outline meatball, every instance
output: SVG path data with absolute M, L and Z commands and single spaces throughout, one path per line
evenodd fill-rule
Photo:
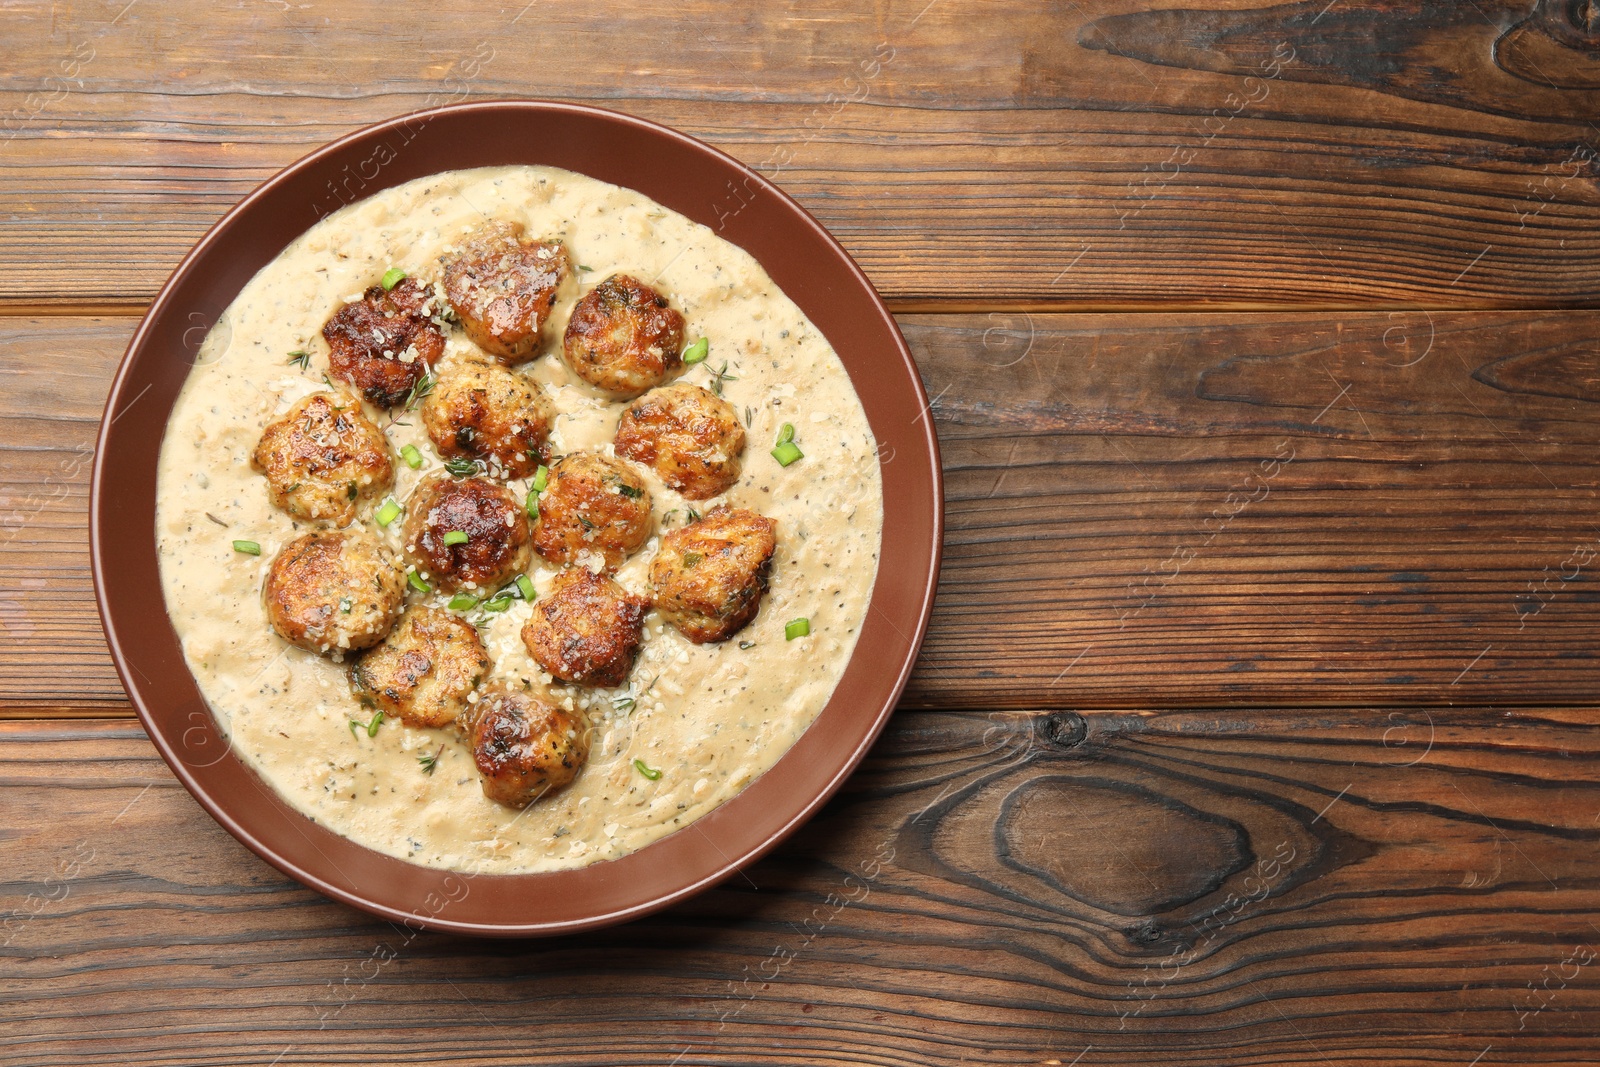
M 725 400 L 698 386 L 681 383 L 654 389 L 630 404 L 621 417 L 615 440 L 616 454 L 652 467 L 665 483 L 690 499 L 699 500 L 719 495 L 739 481 L 745 434 L 734 409 Z
M 390 552 L 371 535 L 361 530 L 310 532 L 286 544 L 269 567 L 263 593 L 271 627 L 287 642 L 309 651 L 326 654 L 367 648 L 381 641 L 389 632 L 405 601 L 405 573 L 393 563 Z
M 402 535 L 406 554 L 419 571 L 426 571 L 443 589 L 452 590 L 467 585 L 493 590 L 525 570 L 531 558 L 529 525 L 523 506 L 506 487 L 480 478 L 453 479 L 448 476 L 437 476 L 418 487 L 409 500 Z
M 588 383 L 619 397 L 633 397 L 655 386 L 680 368 L 685 319 L 657 291 L 629 275 L 620 274 L 608 278 L 578 301 L 571 314 L 564 336 L 564 355 L 570 368 Z
M 565 455 L 550 468 L 546 488 L 539 498 L 538 517 L 533 530 L 534 546 L 542 557 L 556 563 L 575 563 L 590 552 L 603 558 L 605 570 L 614 570 L 649 538 L 652 528 L 651 496 L 641 477 L 623 462 L 595 453 L 579 452 Z
M 437 385 L 422 404 L 421 416 L 428 433 L 441 456 L 488 460 L 492 474 L 508 477 L 523 477 L 533 472 L 540 463 L 554 414 L 552 405 L 537 382 L 491 361 L 469 360 L 441 374 Z
M 670 623 L 696 644 L 726 640 L 747 624 L 758 612 L 776 543 L 774 521 L 747 510 L 718 507 L 697 522 L 666 534 L 650 570 L 655 606 Z
M 575 777 L 589 754 L 589 731 L 582 719 L 536 695 L 495 684 L 485 688 L 477 702 L 461 721 L 482 781 L 484 796 L 508 807 L 524 808 L 547 793 L 560 789 Z
M 567 251 L 558 241 L 529 242 L 522 239 L 522 224 L 493 220 L 473 233 L 458 252 L 442 257 L 444 292 L 469 338 L 485 351 L 512 365 L 535 356 L 541 331 L 569 269 Z
M 616 687 L 626 680 L 642 640 L 642 619 L 649 606 L 648 600 L 630 595 L 615 582 L 579 567 L 567 569 L 557 576 L 551 594 L 537 602 L 520 635 L 532 658 L 545 670 L 563 682 L 602 687 Z
M 363 414 L 358 401 L 347 395 L 320 392 L 304 397 L 266 427 L 251 457 L 252 467 L 266 476 L 272 503 L 297 519 L 330 520 L 342 528 L 354 520 L 359 500 L 388 489 L 394 476 L 384 433 Z
M 387 409 L 404 401 L 444 350 L 445 336 L 432 320 L 436 298 L 433 290 L 406 278 L 387 291 L 379 284 L 366 289 L 361 299 L 344 305 L 324 326 L 321 333 L 330 346 L 331 377 L 353 384 L 373 404 Z
M 351 681 L 362 699 L 413 726 L 440 727 L 454 722 L 490 668 L 490 662 L 475 628 L 457 615 L 436 608 L 418 607 L 409 610 L 383 643 L 367 652 L 351 670 Z

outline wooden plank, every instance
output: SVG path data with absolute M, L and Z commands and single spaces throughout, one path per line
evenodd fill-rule
M 1326 706 L 1371 703 L 1589 704 L 1600 690 L 1597 491 L 1600 375 L 1592 313 L 1377 313 L 1339 315 L 1163 316 L 906 316 L 902 323 L 922 367 L 943 446 L 950 522 L 940 599 L 908 705 L 954 707 Z M 43 715 L 42 705 L 124 710 L 93 608 L 84 534 L 88 448 L 110 374 L 132 328 L 131 320 L 0 319 L 0 452 L 0 704 Z
M 10 846 L 0 891 L 0 1061 L 43 1067 L 114 1059 L 125 1063 L 748 1064 L 1332 1064 L 1592 1063 L 1600 1053 L 1595 842 L 1600 772 L 1593 712 L 1378 711 L 1326 714 L 1010 715 L 902 714 L 839 797 L 766 861 L 693 901 L 627 927 L 545 942 L 489 943 L 419 933 L 370 919 L 291 883 L 237 845 L 180 789 L 132 723 L 0 723 L 0 806 Z
M 708 140 L 777 179 L 838 235 L 886 294 L 907 308 L 929 301 L 1143 307 L 1176 302 L 1236 305 L 1496 307 L 1592 306 L 1600 296 L 1600 80 L 1588 79 L 1595 46 L 1560 46 L 1529 14 L 1534 0 L 1483 0 L 1416 11 L 1403 3 L 1215 0 L 1183 10 L 1154 10 L 1143 0 L 1085 0 L 1069 3 L 898 0 L 866 10 L 840 0 L 794 8 L 758 4 L 730 20 L 722 9 L 651 0 L 570 5 L 470 1 L 442 20 L 430 9 L 341 3 L 207 6 L 200 35 L 190 5 L 23 1 L 7 6 L 12 47 L 0 84 L 0 297 L 14 307 L 140 306 L 208 225 L 277 168 L 353 128 L 419 107 L 465 99 L 544 97 L 593 102 L 665 122 Z M 614 58 L 629 40 L 651 42 L 622 65 Z

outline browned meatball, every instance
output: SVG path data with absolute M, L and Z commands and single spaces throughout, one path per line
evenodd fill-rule
M 451 367 L 441 378 L 421 407 L 422 421 L 441 456 L 487 460 L 491 473 L 503 477 L 523 477 L 533 472 L 540 463 L 554 414 L 552 405 L 537 382 L 491 361 L 471 360 Z
M 490 661 L 474 627 L 455 614 L 435 608 L 417 606 L 408 611 L 383 643 L 367 652 L 351 670 L 351 682 L 364 700 L 413 726 L 440 727 L 452 723 L 467 705 L 468 695 L 476 689 L 489 670 Z
M 288 642 L 311 652 L 334 653 L 370 647 L 385 638 L 404 604 L 406 575 L 393 562 L 390 553 L 371 534 L 358 530 L 307 533 L 286 544 L 269 568 L 262 594 L 272 628 Z
M 330 347 L 331 377 L 353 384 L 374 405 L 387 408 L 403 402 L 444 350 L 445 337 L 429 316 L 436 312 L 434 291 L 406 278 L 388 291 L 379 285 L 368 288 L 360 300 L 343 305 L 321 330 Z
M 506 487 L 480 478 L 453 479 L 448 476 L 437 476 L 419 486 L 409 500 L 402 535 L 406 554 L 418 571 L 426 571 L 437 585 L 449 591 L 466 585 L 493 590 L 525 570 L 531 558 L 529 523 L 523 506 Z
M 630 595 L 615 582 L 579 567 L 565 570 L 555 580 L 551 594 L 537 602 L 520 635 L 532 658 L 554 677 L 564 682 L 603 687 L 620 686 L 628 675 L 642 640 L 642 619 L 649 606 L 648 600 Z
M 571 369 L 588 383 L 617 396 L 633 397 L 655 386 L 681 367 L 684 319 L 657 291 L 629 275 L 612 275 L 579 300 L 573 310 L 564 335 L 564 354 Z
M 522 239 L 522 224 L 493 220 L 474 232 L 459 251 L 442 258 L 445 293 L 469 338 L 481 348 L 511 365 L 535 356 L 541 329 L 556 299 L 559 287 L 568 273 L 568 255 L 563 245 L 558 241 L 529 242 Z
M 487 687 L 461 721 L 482 781 L 485 797 L 509 807 L 522 808 L 569 783 L 580 770 L 589 753 L 588 727 L 580 718 L 538 696 L 497 684 Z
M 293 517 L 309 520 L 330 520 L 342 528 L 354 520 L 358 501 L 389 488 L 393 473 L 384 433 L 363 414 L 358 401 L 347 395 L 319 392 L 303 398 L 267 426 L 251 457 L 252 467 L 266 475 L 272 502 Z
M 691 499 L 701 500 L 719 495 L 738 482 L 746 435 L 734 409 L 724 400 L 699 386 L 681 383 L 654 389 L 633 402 L 623 413 L 615 439 L 616 454 L 654 468 L 666 484 Z
M 542 557 L 557 563 L 577 563 L 587 552 L 602 556 L 606 570 L 613 570 L 649 538 L 652 527 L 651 496 L 642 479 L 623 462 L 595 453 L 581 452 L 565 455 L 550 468 L 546 488 L 539 498 L 538 516 L 533 533 L 535 547 Z
M 766 586 L 770 561 L 776 546 L 774 521 L 748 510 L 719 507 L 698 521 L 667 534 L 651 567 L 655 606 L 670 623 L 696 644 L 727 640 L 756 616 Z

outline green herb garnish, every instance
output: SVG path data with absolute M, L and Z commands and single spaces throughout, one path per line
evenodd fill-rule
M 309 369 L 310 353 L 304 350 L 295 350 L 289 353 L 289 357 L 287 361 L 288 365 L 297 366 L 302 370 Z
M 247 540 L 235 540 L 231 543 L 235 551 L 241 553 L 258 557 L 261 553 L 261 547 L 258 542 Z
M 441 758 L 445 746 L 441 744 L 438 750 L 431 754 L 425 753 L 418 756 L 418 762 L 424 774 L 432 776 Z
M 401 449 L 401 456 L 410 468 L 414 470 L 420 468 L 423 463 L 423 457 L 418 449 L 414 445 L 406 444 Z
M 375 737 L 385 718 L 383 711 L 377 710 L 369 722 L 363 723 L 354 719 L 349 719 L 349 727 L 353 736 L 358 736 L 355 731 L 360 728 L 365 730 L 369 738 Z
M 619 484 L 618 487 L 620 493 L 625 496 L 634 499 L 640 499 L 643 495 L 643 490 L 626 484 Z
M 463 458 L 454 458 L 445 460 L 444 466 L 451 475 L 460 478 L 472 476 L 478 473 L 479 468 L 476 461 Z
M 479 603 L 479 597 L 463 592 L 457 592 L 447 604 L 449 610 L 460 611 L 470 610 Z
M 530 578 L 525 574 L 520 574 L 515 580 L 515 586 L 523 599 L 527 601 L 533 601 L 536 597 L 536 590 Z
M 723 387 L 725 382 L 739 380 L 737 376 L 728 373 L 728 364 L 725 360 L 720 369 L 712 372 L 712 391 L 720 398 L 723 394 Z
M 401 514 L 401 506 L 391 497 L 375 512 L 374 519 L 380 527 L 387 527 Z
M 407 573 L 407 580 L 411 587 L 419 592 L 426 594 L 431 592 L 431 587 L 421 577 L 415 569 L 410 569 Z
M 531 485 L 532 490 L 537 493 L 541 493 L 547 488 L 549 472 L 548 467 L 540 464 L 535 473 Z
M 810 626 L 808 618 L 798 618 L 785 625 L 785 639 L 791 641 L 797 638 L 808 636 L 810 632 Z
M 409 412 L 422 400 L 431 394 L 437 383 L 437 379 L 431 372 L 425 371 L 408 393 L 404 411 Z
M 707 358 L 709 350 L 709 340 L 702 337 L 682 352 L 682 362 L 686 365 L 692 365 L 703 361 Z

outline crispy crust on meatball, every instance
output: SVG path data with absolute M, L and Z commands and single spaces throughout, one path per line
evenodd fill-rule
M 513 808 L 523 808 L 543 796 L 568 784 L 579 772 L 589 753 L 589 732 L 585 721 L 536 695 L 497 684 L 486 687 L 461 722 L 482 780 L 483 793 L 491 800 Z
M 506 487 L 480 478 L 453 479 L 443 474 L 420 484 L 409 500 L 402 535 L 406 556 L 418 570 L 427 572 L 438 586 L 449 591 L 471 584 L 480 589 L 494 589 L 525 570 L 531 558 L 530 531 L 524 507 Z M 467 534 L 465 543 L 445 544 L 446 535 L 457 532 Z
M 481 348 L 509 365 L 524 361 L 535 356 L 541 331 L 569 269 L 567 251 L 559 241 L 529 242 L 522 238 L 524 228 L 519 222 L 491 221 L 470 235 L 459 251 L 441 258 L 445 293 L 469 338 Z
M 440 375 L 438 383 L 421 406 L 421 416 L 429 436 L 441 456 L 487 460 L 491 475 L 508 478 L 525 476 L 533 472 L 544 458 L 546 442 L 555 412 L 539 383 L 494 362 L 474 358 L 455 365 Z
M 650 605 L 646 599 L 630 595 L 615 582 L 579 567 L 567 569 L 556 577 L 551 593 L 538 601 L 520 634 L 532 658 L 554 677 L 564 682 L 600 687 L 619 687 L 629 674 L 642 640 L 642 620 Z
M 363 700 L 415 727 L 441 727 L 452 723 L 468 705 L 468 698 L 487 674 L 491 664 L 475 628 L 457 615 L 436 608 L 418 607 L 410 609 L 382 643 L 371 649 L 350 669 L 351 681 Z
M 357 400 L 347 395 L 319 392 L 302 398 L 281 416 L 268 423 L 251 457 L 252 467 L 266 476 L 272 503 L 297 519 L 330 521 L 343 528 L 355 519 L 358 501 L 390 488 L 393 472 L 384 433 L 364 415 Z
M 722 494 L 739 480 L 746 434 L 733 407 L 709 391 L 693 384 L 678 383 L 654 389 L 631 403 L 621 417 L 614 442 L 616 454 L 652 467 L 664 482 L 690 499 L 701 500 Z
M 718 507 L 698 521 L 665 535 L 650 570 L 655 606 L 666 620 L 696 644 L 727 640 L 757 615 L 776 545 L 776 523 L 749 510 Z
M 271 626 L 284 640 L 309 651 L 326 654 L 368 648 L 388 635 L 405 601 L 405 575 L 392 561 L 390 552 L 371 535 L 361 530 L 312 532 L 301 536 L 285 545 L 269 568 L 262 593 Z
M 429 316 L 435 312 L 436 297 L 432 289 L 407 278 L 386 292 L 380 284 L 367 289 L 360 300 L 344 304 L 324 326 L 321 333 L 330 347 L 331 377 L 353 384 L 375 406 L 388 408 L 404 401 L 432 364 L 442 356 L 446 338 Z
M 546 488 L 539 498 L 539 514 L 533 530 L 534 546 L 541 556 L 555 563 L 576 563 L 589 553 L 602 557 L 606 571 L 614 570 L 649 538 L 653 525 L 650 493 L 641 477 L 625 463 L 597 453 L 579 452 L 564 456 L 550 467 Z
M 685 319 L 657 291 L 630 275 L 619 274 L 608 277 L 575 304 L 565 332 L 563 350 L 569 367 L 588 383 L 619 397 L 633 397 L 657 385 L 680 368 Z

